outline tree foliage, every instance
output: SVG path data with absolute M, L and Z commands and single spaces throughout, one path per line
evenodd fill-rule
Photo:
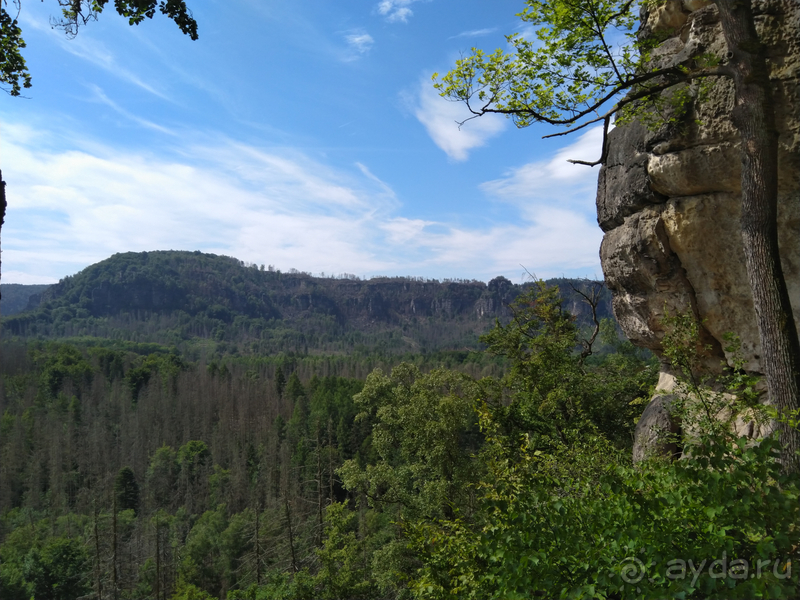
M 88 560 L 79 540 L 61 538 L 49 541 L 40 551 L 32 550 L 24 564 L 26 579 L 31 582 L 32 593 L 33 597 L 45 600 L 75 600 L 85 594 L 87 589 L 84 572 Z
M 800 537 L 800 490 L 797 479 L 781 468 L 781 444 L 775 435 L 760 440 L 734 433 L 737 421 L 756 420 L 755 436 L 764 411 L 753 405 L 753 378 L 734 371 L 719 387 L 727 392 L 710 392 L 708 380 L 698 379 L 698 326 L 689 316 L 681 315 L 669 319 L 670 333 L 665 341 L 670 359 L 687 377 L 672 408 L 686 433 L 677 441 L 683 448 L 683 459 L 673 462 L 659 456 L 633 467 L 628 453 L 612 442 L 614 436 L 584 419 L 581 430 L 546 439 L 528 418 L 528 427 L 509 428 L 506 411 L 486 405 L 479 411 L 480 427 L 487 440 L 481 454 L 486 471 L 477 486 L 478 500 L 470 514 L 460 511 L 448 519 L 408 519 L 405 529 L 422 565 L 413 578 L 412 588 L 418 598 L 521 599 L 539 596 L 565 598 L 793 598 L 799 574 L 792 570 Z M 550 350 L 567 328 L 544 294 L 545 306 L 532 313 L 545 316 L 562 327 L 548 328 L 538 321 L 531 343 L 518 344 L 518 332 L 499 327 L 492 334 L 506 348 L 532 347 Z M 570 386 L 563 356 L 555 369 L 571 394 L 567 396 L 591 406 L 591 388 Z M 549 374 L 531 376 L 525 364 L 536 359 L 536 352 L 521 351 L 515 361 L 514 377 L 548 381 Z M 542 396 L 535 388 L 532 397 L 538 401 Z M 549 419 L 560 421 L 558 413 Z
M 2 0 L 0 7 L 0 85 L 9 86 L 7 92 L 13 96 L 20 96 L 22 88 L 31 88 L 31 77 L 21 52 L 26 46 L 22 35 L 22 31 L 18 24 L 18 18 L 9 14 L 8 0 Z M 12 0 L 12 5 L 16 4 L 17 14 L 19 9 L 19 3 Z
M 455 68 L 440 79 L 438 74 L 434 74 L 435 87 L 443 96 L 452 100 L 465 102 L 474 117 L 492 113 L 503 114 L 511 118 L 519 128 L 538 122 L 559 125 L 578 125 L 574 130 L 604 120 L 606 129 L 614 113 L 643 99 L 653 102 L 661 100 L 660 93 L 680 83 L 727 74 L 719 67 L 717 58 L 703 54 L 681 65 L 658 68 L 651 63 L 651 52 L 665 32 L 649 36 L 637 36 L 638 8 L 654 8 L 657 3 L 649 0 L 606 0 L 556 1 L 526 0 L 524 10 L 517 16 L 534 29 L 533 37 L 514 34 L 507 36 L 512 52 L 499 49 L 489 54 L 474 48 L 471 54 L 457 61 Z
M 641 411 L 641 401 L 650 395 L 650 388 L 657 369 L 655 361 L 643 359 L 627 341 L 619 342 L 613 324 L 606 322 L 597 324 L 604 334 L 591 344 L 597 345 L 603 340 L 616 351 L 593 357 L 588 351 L 577 352 L 576 348 L 588 343 L 576 326 L 574 318 L 564 307 L 558 288 L 539 281 L 510 305 L 513 317 L 505 324 L 498 322 L 493 330 L 482 338 L 489 352 L 509 359 L 510 368 L 502 381 L 504 402 L 491 407 L 497 423 L 502 423 L 508 435 L 523 434 L 531 436 L 534 444 L 544 449 L 593 432 L 602 433 L 606 438 L 622 447 L 627 447 L 631 440 L 635 421 Z
M 655 377 L 654 365 L 619 337 L 612 323 L 601 324 L 591 354 L 556 291 L 537 283 L 513 305 L 513 318 L 496 323 L 485 344 L 508 362 L 507 376 L 476 378 L 445 368 L 425 369 L 409 363 L 359 379 L 316 374 L 326 364 L 273 356 L 269 360 L 225 359 L 214 369 L 182 359 L 171 386 L 153 376 L 134 402 L 125 376 L 149 357 L 117 350 L 37 344 L 33 353 L 5 351 L 0 360 L 0 598 L 12 600 L 47 597 L 46 585 L 83 597 L 261 600 L 460 598 L 569 597 L 647 598 L 668 597 L 785 597 L 794 582 L 784 559 L 798 542 L 797 484 L 780 472 L 771 438 L 758 445 L 726 434 L 734 404 L 725 397 L 686 404 L 686 423 L 698 423 L 688 458 L 673 464 L 654 460 L 636 469 L 630 466 L 630 428 Z M 762 578 L 708 577 L 708 565 L 724 552 L 730 570 L 735 559 L 762 560 Z M 66 377 L 52 390 L 43 374 L 55 365 L 88 363 L 92 377 Z M 691 368 L 692 329 L 675 320 L 674 360 Z M 703 577 L 667 578 L 668 561 L 707 560 Z M 708 417 L 707 404 L 725 412 L 724 423 Z M 637 561 L 647 570 L 645 578 L 630 584 Z M 283 396 L 277 395 L 277 368 L 287 375 Z M 80 420 L 66 394 L 79 394 Z M 136 512 L 136 476 L 144 474 Z M 735 375 L 734 387 L 744 389 L 750 381 Z M 688 411 L 707 416 L 692 422 Z
M 800 539 L 797 481 L 781 473 L 778 442 L 771 438 L 753 446 L 748 440 L 701 435 L 688 446 L 688 458 L 667 464 L 656 460 L 636 468 L 599 437 L 548 455 L 523 449 L 520 457 L 510 461 L 500 447 L 491 463 L 477 519 L 414 524 L 412 538 L 425 563 L 413 585 L 420 598 L 528 598 L 538 595 L 563 598 L 790 598 L 797 586 L 797 573 L 792 571 L 793 550 Z M 700 572 L 695 578 L 687 565 Z M 712 562 L 719 561 L 716 571 L 711 569 Z
M 140 499 L 140 489 L 134 471 L 129 467 L 122 467 L 115 478 L 114 491 L 117 497 L 117 506 L 118 510 L 132 510 L 135 515 L 138 514 Z
M 18 21 L 22 0 L 0 0 L 0 86 L 6 86 L 6 91 L 13 96 L 19 96 L 23 88 L 31 88 L 31 77 L 21 51 L 26 47 Z M 182 32 L 194 40 L 198 39 L 197 24 L 186 4 L 183 0 L 115 0 L 114 7 L 118 14 L 127 19 L 130 25 L 138 25 L 146 19 L 152 18 L 157 11 L 174 21 Z M 52 19 L 52 24 L 64 30 L 69 37 L 77 35 L 79 27 L 97 18 L 108 4 L 108 0 L 57 0 L 62 12 L 61 18 Z
M 452 506 L 465 506 L 469 504 L 470 483 L 476 481 L 479 469 L 472 456 L 480 446 L 480 437 L 475 426 L 474 402 L 483 395 L 480 384 L 461 374 L 437 369 L 425 375 L 412 365 L 402 364 L 393 369 L 390 377 L 377 370 L 369 375 L 361 392 L 355 396 L 355 402 L 362 410 L 356 420 L 372 422 L 371 443 L 376 456 L 374 463 L 362 466 L 353 460 L 347 462 L 340 471 L 347 488 L 364 492 L 373 505 L 399 505 L 404 515 L 425 515 L 431 518 L 452 513 Z

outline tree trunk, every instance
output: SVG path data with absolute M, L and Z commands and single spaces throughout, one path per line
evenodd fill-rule
M 298 571 L 298 565 L 295 552 L 294 539 L 294 534 L 292 524 L 292 515 L 290 509 L 290 505 L 287 497 L 284 497 L 284 505 L 288 531 L 288 539 L 290 548 L 291 560 L 291 569 L 294 574 Z
M 316 544 L 321 547 L 322 543 L 324 530 L 323 507 L 323 498 L 322 487 L 323 483 L 322 460 L 321 453 L 322 449 L 319 428 L 317 424 L 316 433 L 316 448 L 317 470 L 316 474 L 317 494 L 318 529 L 316 537 Z
M 260 519 L 261 503 L 259 502 L 256 507 L 255 522 L 255 551 L 256 573 L 256 581 L 257 587 L 261 585 L 261 568 L 260 527 Z
M 159 535 L 160 535 L 158 519 L 158 514 L 155 517 L 155 529 L 156 533 L 155 540 L 156 544 L 155 565 L 156 574 L 155 577 L 155 592 L 156 600 L 161 600 L 160 591 L 160 544 Z
M 112 596 L 113 600 L 118 600 L 118 555 L 118 542 L 117 519 L 117 500 L 116 493 L 114 493 L 112 503 L 112 591 L 113 589 Z
M 5 191 L 6 183 L 2 178 L 2 173 L 0 170 L 0 230 L 1 232 L 6 212 L 7 204 Z M 0 306 L 1 308 L 1 292 L 0 294 Z M 1 309 L 0 310 L 0 315 L 2 314 Z
M 729 50 L 729 65 L 734 72 L 735 98 L 732 121 L 741 134 L 742 156 L 742 198 L 741 225 L 743 245 L 749 281 L 752 291 L 762 351 L 761 361 L 767 380 L 770 399 L 779 412 L 784 415 L 800 406 L 800 344 L 779 256 L 777 222 L 778 140 L 771 85 L 763 46 L 758 39 L 750 0 L 717 0 L 723 31 Z M 800 469 L 796 453 L 800 448 L 800 431 L 784 423 L 779 423 L 784 467 L 791 472 Z
M 94 512 L 93 529 L 95 545 L 95 571 L 96 579 L 97 599 L 102 600 L 101 562 L 100 545 L 98 527 L 98 511 L 96 505 L 94 505 L 93 512 Z

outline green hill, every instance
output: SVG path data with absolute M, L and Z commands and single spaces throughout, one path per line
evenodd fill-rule
M 0 303 L 0 311 L 3 316 L 10 316 L 24 311 L 28 307 L 30 299 L 34 299 L 38 305 L 40 294 L 50 287 L 49 285 L 0 284 L 0 292 L 2 296 Z
M 277 352 L 326 353 L 362 351 L 395 354 L 478 348 L 478 338 L 499 318 L 507 317 L 506 305 L 524 290 L 501 276 L 487 283 L 475 281 L 441 281 L 407 277 L 368 279 L 314 277 L 306 273 L 265 270 L 230 257 L 194 252 L 159 251 L 117 254 L 55 284 L 42 292 L 38 306 L 3 320 L 3 334 L 25 338 L 92 337 L 172 345 L 184 349 L 204 347 L 213 351 L 268 354 Z M 590 313 L 568 284 L 586 287 L 585 281 L 558 280 L 571 310 L 585 318 Z M 600 317 L 610 316 L 610 301 L 606 291 L 600 306 Z

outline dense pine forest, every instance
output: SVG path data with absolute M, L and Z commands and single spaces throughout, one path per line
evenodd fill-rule
M 688 376 L 684 384 L 696 400 L 676 401 L 690 435 L 679 439 L 685 458 L 673 462 L 657 456 L 634 467 L 630 461 L 633 429 L 654 387 L 658 362 L 621 338 L 609 314 L 607 293 L 596 283 L 563 280 L 515 286 L 501 278 L 485 283 L 310 277 L 197 253 L 119 254 L 30 297 L 27 310 L 3 319 L 0 391 L 0 599 L 219 599 L 580 598 L 791 598 L 799 574 L 791 568 L 800 541 L 797 481 L 782 473 L 771 437 L 758 444 L 730 434 L 729 422 L 745 412 L 754 420 L 771 418 L 754 402 L 753 381 L 733 371 L 710 392 L 693 372 L 698 327 L 686 316 L 673 316 L 668 359 Z M 730 566 L 721 577 L 685 567 L 719 559 L 723 550 Z

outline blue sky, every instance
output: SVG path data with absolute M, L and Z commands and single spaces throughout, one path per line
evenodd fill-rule
M 544 140 L 540 136 L 555 131 L 544 126 L 518 130 L 507 119 L 482 117 L 457 128 L 465 108 L 438 97 L 429 82 L 432 72 L 446 72 L 460 55 L 474 46 L 489 50 L 505 46 L 504 34 L 521 30 L 519 0 L 188 0 L 199 25 L 200 40 L 194 43 L 163 15 L 132 28 L 110 8 L 71 40 L 48 24 L 59 8 L 53 0 L 23 0 L 20 18 L 33 85 L 26 100 L 0 95 L 0 167 L 8 184 L 9 209 L 2 233 L 2 282 L 47 284 L 118 252 L 165 249 L 196 250 L 231 255 L 248 262 L 321 274 L 398 275 L 488 280 L 500 274 L 521 282 L 525 268 L 539 276 L 601 276 L 598 257 L 601 234 L 593 212 L 597 169 L 567 164 L 567 158 L 596 159 L 602 134 L 596 128 L 581 135 Z

